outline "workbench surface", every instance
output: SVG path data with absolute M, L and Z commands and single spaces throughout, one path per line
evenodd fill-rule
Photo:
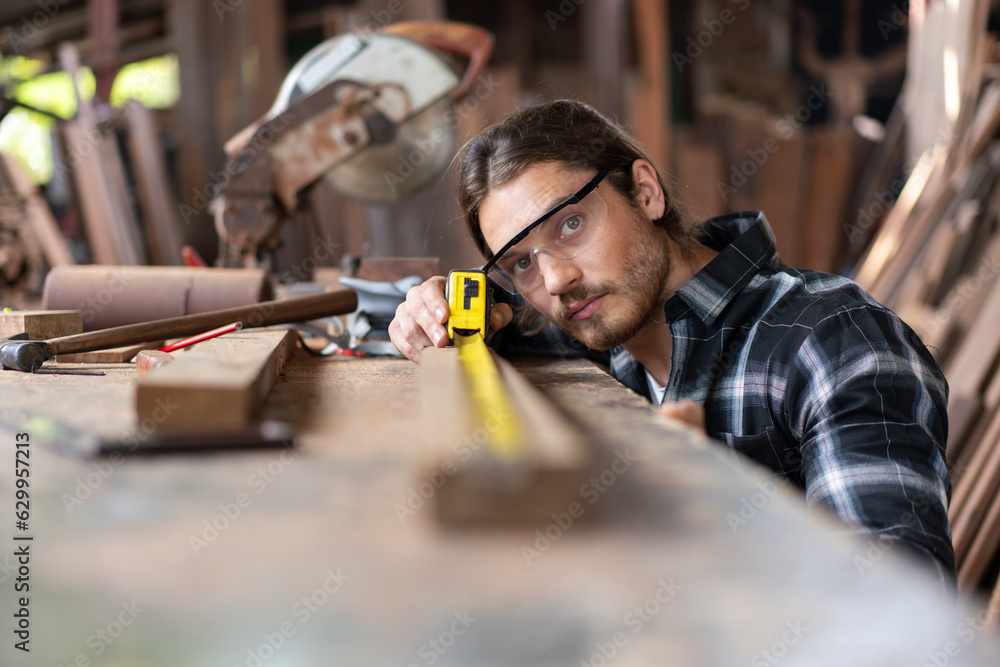
M 427 496 L 433 496 L 433 480 L 420 479 L 419 367 L 405 361 L 355 358 L 315 359 L 297 351 L 265 405 L 265 417 L 292 422 L 303 430 L 294 449 L 88 459 L 72 456 L 88 442 L 81 432 L 126 442 L 146 435 L 133 418 L 134 367 L 108 364 L 105 378 L 0 373 L 0 423 L 7 425 L 0 481 L 3 496 L 0 571 L 4 625 L 0 665 L 216 666 L 409 665 L 804 665 L 1000 665 L 1000 652 L 972 605 L 943 598 L 929 575 L 888 545 L 853 535 L 823 513 L 806 511 L 801 493 L 777 485 L 764 471 L 737 462 L 720 447 L 657 416 L 650 406 L 587 361 L 523 361 L 518 368 L 578 419 L 619 459 L 581 493 L 582 516 L 559 515 L 546 525 L 520 528 L 444 528 L 435 521 Z M 17 609 L 15 547 L 30 544 L 30 654 L 15 650 L 10 620 Z M 14 530 L 14 432 L 30 433 L 31 522 L 28 532 Z M 11 533 L 35 539 L 16 543 Z

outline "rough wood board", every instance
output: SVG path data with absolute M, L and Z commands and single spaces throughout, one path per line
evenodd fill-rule
M 564 512 L 578 497 L 578 489 L 587 479 L 593 466 L 594 446 L 584 431 L 569 420 L 537 389 L 505 361 L 494 355 L 524 436 L 524 456 L 515 463 L 509 464 L 479 456 L 488 452 L 491 422 L 480 423 L 470 400 L 457 348 L 425 348 L 422 357 L 422 402 L 424 419 L 425 477 L 443 480 L 435 499 L 438 518 L 447 523 L 492 522 L 537 522 L 547 520 L 552 513 Z M 498 413 L 490 417 L 496 420 L 509 419 L 508 415 Z
M 811 158 L 811 172 L 807 182 L 807 191 L 802 212 L 798 216 L 801 246 L 801 267 L 829 273 L 836 273 L 838 255 L 845 239 L 842 230 L 848 203 L 855 184 L 854 172 L 856 136 L 851 128 L 830 128 L 815 129 L 810 135 L 812 145 Z
M 31 340 L 39 341 L 61 336 L 83 333 L 82 312 L 77 310 L 49 310 L 47 311 L 14 311 L 6 313 L 0 313 L 0 338 L 26 333 Z
M 40 431 L 32 431 L 32 490 L 47 548 L 31 554 L 43 574 L 32 589 L 32 605 L 57 611 L 45 625 L 52 636 L 85 638 L 95 631 L 94 609 L 120 610 L 123 599 L 134 599 L 157 622 L 137 622 L 103 654 L 104 664 L 133 664 L 137 655 L 161 655 L 163 665 L 199 665 L 210 654 L 238 663 L 289 620 L 296 631 L 283 650 L 356 657 L 355 664 L 419 664 L 418 648 L 447 628 L 462 609 L 478 619 L 444 657 L 447 664 L 576 665 L 623 628 L 623 618 L 646 603 L 659 611 L 618 652 L 612 666 L 662 664 L 691 665 L 748 665 L 795 623 L 810 630 L 788 652 L 788 664 L 832 664 L 865 667 L 923 664 L 956 638 L 954 629 L 978 612 L 972 600 L 941 598 L 928 574 L 884 547 L 872 563 L 872 542 L 829 520 L 822 511 L 808 511 L 803 496 L 783 488 L 760 504 L 747 524 L 734 531 L 725 518 L 761 500 L 772 479 L 754 467 L 729 463 L 713 446 L 658 418 L 648 402 L 580 359 L 518 362 L 516 367 L 609 447 L 629 451 L 638 461 L 587 509 L 601 520 L 561 531 L 546 551 L 528 565 L 520 549 L 539 540 L 534 528 L 447 531 L 437 524 L 417 482 L 420 367 L 405 360 L 374 358 L 316 359 L 297 352 L 260 414 L 302 427 L 302 449 L 213 456 L 177 455 L 153 460 L 136 458 L 78 461 L 49 452 Z M 101 378 L 0 373 L 0 415 L 15 421 L 22 414 L 58 418 L 113 439 L 138 435 L 128 398 L 136 372 L 124 365 Z M 976 633 L 947 667 L 1000 665 L 1000 648 L 991 633 Z M 305 624 L 290 606 L 322 589 L 329 569 L 351 577 Z M 32 642 L 33 664 L 66 664 L 65 642 Z M 104 480 L 70 514 L 64 504 L 89 475 Z M 227 526 L 195 553 L 190 543 L 214 522 Z M 219 504 L 231 509 L 243 493 L 252 501 L 229 524 Z M 680 586 L 668 603 L 650 602 L 661 591 L 660 579 Z M 401 519 L 398 510 L 411 494 L 426 504 Z M 16 665 L 12 643 L 0 645 L 0 659 Z M 167 625 L 172 642 L 163 647 Z
M 146 343 L 73 354 L 61 354 L 56 356 L 56 363 L 129 363 L 141 350 L 157 349 L 164 346 L 165 341 L 155 341 Z
M 191 358 L 178 353 L 176 360 L 159 368 L 138 382 L 135 399 L 137 422 L 142 425 L 149 419 L 159 428 L 219 428 L 247 425 L 280 375 L 295 344 L 295 333 L 289 330 L 271 330 L 231 334 L 193 346 Z
M 174 199 L 152 111 L 133 99 L 126 107 L 129 130 L 128 147 L 142 210 L 142 216 L 152 263 L 160 265 L 183 265 L 181 250 L 183 243 L 178 206 Z
M 76 264 L 64 236 L 47 203 L 40 195 L 37 188 L 28 178 L 20 164 L 12 156 L 0 154 L 3 166 L 18 194 L 25 199 L 25 210 L 31 222 L 31 226 L 42 248 L 46 260 L 50 267 Z

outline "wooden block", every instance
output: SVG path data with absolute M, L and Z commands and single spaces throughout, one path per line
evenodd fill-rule
M 165 341 L 155 341 L 127 346 L 87 352 L 70 354 L 60 354 L 56 356 L 56 363 L 128 363 L 142 350 L 156 349 L 164 346 Z
M 434 496 L 438 519 L 446 523 L 539 523 L 550 519 L 552 513 L 565 513 L 571 504 L 580 501 L 579 488 L 586 482 L 594 468 L 595 448 L 589 436 L 554 406 L 544 395 L 504 360 L 494 356 L 522 428 L 525 454 L 515 462 L 504 462 L 488 456 L 492 420 L 511 418 L 498 412 L 482 423 L 475 417 L 456 348 L 423 349 L 421 364 L 425 446 L 423 479 L 443 480 Z
M 14 311 L 6 313 L 0 313 L 0 338 L 26 333 L 30 339 L 39 341 L 62 336 L 82 333 L 83 329 L 82 318 L 82 312 L 77 310 L 52 310 L 48 311 Z
M 810 132 L 813 147 L 811 176 L 808 180 L 808 188 L 803 210 L 799 215 L 801 260 L 800 267 L 831 273 L 838 271 L 837 260 L 842 243 L 846 240 L 842 232 L 848 202 L 855 184 L 854 171 L 856 136 L 851 128 L 826 128 Z
M 295 333 L 289 330 L 256 330 L 251 332 L 239 332 L 204 342 L 190 348 L 193 353 L 178 353 L 175 361 L 156 370 L 136 384 L 136 408 L 137 424 L 150 422 L 158 429 L 240 427 L 248 424 L 280 375 L 295 345 Z

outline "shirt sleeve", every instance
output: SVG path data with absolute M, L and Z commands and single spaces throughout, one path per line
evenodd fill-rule
M 847 524 L 875 533 L 883 545 L 886 539 L 898 543 L 931 564 L 948 587 L 955 588 L 955 558 L 948 519 L 951 486 L 944 455 L 947 436 L 947 383 L 942 373 L 916 334 L 890 311 L 876 306 L 863 305 L 841 310 L 816 324 L 799 349 L 789 379 L 789 423 L 799 439 L 807 503 L 826 505 Z

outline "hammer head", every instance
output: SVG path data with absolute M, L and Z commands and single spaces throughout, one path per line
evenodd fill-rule
M 17 340 L 13 337 L 0 340 L 0 367 L 6 370 L 18 370 L 24 372 L 32 373 L 41 366 L 43 362 L 50 358 L 47 344 L 43 342 L 24 340 Z

